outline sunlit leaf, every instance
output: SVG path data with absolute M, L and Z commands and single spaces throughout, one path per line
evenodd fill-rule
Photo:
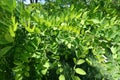
M 63 74 L 62 73 L 59 77 L 59 80 L 65 80 L 65 78 Z
M 47 69 L 43 69 L 45 70 L 41 70 L 42 74 L 45 75 L 47 71 Z
M 11 36 L 14 37 L 15 37 L 15 32 L 13 30 L 12 26 L 9 26 L 9 31 Z
M 74 63 L 76 64 L 77 61 L 76 58 L 73 58 Z
M 71 12 L 74 8 L 74 5 L 72 3 L 71 8 Z
M 85 61 L 86 60 L 81 59 L 77 61 L 77 65 L 83 64 Z
M 93 13 L 97 12 L 97 9 L 101 6 L 99 5 L 96 7 L 95 8 L 93 11 Z
M 97 19 L 91 19 L 91 21 L 95 24 L 97 24 L 101 22 Z
M 86 57 L 86 62 L 90 65 L 92 65 L 92 61 L 91 61 L 87 58 Z
M 86 73 L 83 69 L 79 68 L 76 68 L 75 71 L 76 73 L 82 75 L 86 75 Z
M 43 66 L 47 68 L 51 67 L 50 66 L 49 62 L 46 62 Z
M 10 18 L 12 19 L 12 23 L 13 31 L 16 31 L 17 30 L 18 22 L 15 22 L 15 17 L 13 16 Z
M 70 47 L 71 49 L 72 44 L 70 43 L 67 45 L 69 49 Z
M 110 48 L 113 54 L 115 54 L 117 51 L 117 49 L 113 46 Z

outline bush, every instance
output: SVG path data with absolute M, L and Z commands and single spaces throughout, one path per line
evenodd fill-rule
M 101 2 L 97 1 L 92 3 L 92 1 L 86 5 L 81 3 L 81 9 L 76 5 L 70 3 L 70 7 L 62 5 L 61 7 L 54 2 L 51 2 L 51 4 L 46 4 L 42 5 L 38 3 L 34 4 L 26 5 L 21 2 L 17 2 L 16 4 L 15 0 L 9 1 L 10 0 L 0 1 L 1 18 L 0 21 L 0 36 L 0 79 L 3 80 L 59 80 L 112 80 L 116 80 L 120 79 L 120 67 L 119 62 L 120 58 L 119 55 L 120 49 L 119 45 L 120 39 L 120 34 L 119 36 L 120 29 L 119 25 L 120 21 L 119 15 L 116 9 L 106 2 L 101 0 Z M 46 5 L 51 5 L 54 6 L 50 8 Z M 98 4 L 104 3 L 104 7 Z M 95 5 L 89 5 L 94 4 Z

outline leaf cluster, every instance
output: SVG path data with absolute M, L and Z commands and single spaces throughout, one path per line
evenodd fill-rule
M 1 19 L 0 20 L 0 80 L 59 80 L 116 80 L 120 79 L 120 62 L 119 64 L 120 59 L 119 55 L 120 49 L 120 21 L 119 14 L 116 7 L 112 6 L 112 0 L 106 0 L 108 1 L 100 0 L 101 1 L 95 0 L 88 0 L 88 3 L 83 0 L 76 2 L 69 0 L 67 3 L 63 0 L 64 4 L 59 0 L 58 1 L 49 1 L 42 5 L 38 3 L 33 3 L 29 5 L 26 5 L 19 1 L 13 0 L 5 0 L 0 2 L 0 10 L 1 10 L 0 14 Z M 80 5 L 81 7 L 77 6 Z

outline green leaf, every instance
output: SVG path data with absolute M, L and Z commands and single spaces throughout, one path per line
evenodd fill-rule
M 5 34 L 4 35 L 0 35 L 0 44 L 6 44 L 11 43 L 12 39 L 11 38 L 8 42 L 8 38 L 10 38 L 6 36 L 9 36 Z M 7 39 L 5 38 L 7 37 Z
M 71 48 L 72 44 L 71 43 L 67 43 L 69 44 L 67 45 L 69 49 Z
M 48 69 L 43 69 L 45 70 L 41 70 L 41 72 L 44 76 L 46 74 L 47 70 Z
M 28 21 L 26 26 L 26 23 L 23 23 L 23 25 L 28 32 L 34 32 L 35 28 L 35 25 L 31 23 L 31 19 L 30 18 L 26 21 Z
M 51 67 L 50 66 L 49 62 L 46 62 L 43 66 L 47 68 Z
M 113 45 L 111 48 L 110 48 L 113 54 L 116 54 L 117 50 Z
M 4 49 L 0 49 L 0 58 L 6 54 L 12 47 L 13 46 L 8 46 L 6 47 L 2 48 Z
M 13 31 L 16 31 L 17 30 L 18 22 L 15 22 L 15 17 L 13 15 L 11 18 L 13 27 Z
M 9 31 L 11 36 L 14 37 L 15 37 L 15 33 L 12 28 L 12 26 L 9 26 Z
M 68 21 L 69 17 L 67 16 L 65 16 L 65 21 Z
M 13 8 L 16 8 L 16 0 L 13 0 Z
M 8 41 L 10 43 L 14 41 L 13 37 L 8 33 L 6 33 L 4 37 L 6 41 Z
M 99 4 L 96 8 L 95 6 L 95 10 L 94 8 L 93 13 L 97 12 L 97 11 L 100 6 Z
M 86 75 L 86 73 L 83 69 L 79 68 L 76 68 L 75 71 L 76 73 L 82 75 Z
M 81 59 L 77 61 L 77 65 L 79 65 L 85 62 L 85 60 Z
M 20 61 L 14 61 L 14 64 L 17 65 L 22 65 L 22 62 Z
M 82 80 L 77 76 L 72 76 L 72 80 Z
M 70 10 L 71 8 L 71 12 L 74 8 L 74 5 L 72 3 Z
M 83 13 L 82 18 L 85 19 L 87 18 L 88 12 L 89 11 L 87 11 Z
M 56 72 L 58 74 L 62 72 L 63 72 L 63 68 L 58 68 Z
M 87 58 L 86 57 L 86 62 L 90 65 L 92 65 L 92 62 Z
M 91 19 L 91 21 L 95 24 L 97 24 L 101 22 L 97 19 Z
M 76 15 L 76 18 L 79 19 L 82 14 L 83 13 L 80 13 Z
M 41 33 L 39 32 L 41 32 L 39 28 L 36 27 L 35 30 L 36 33 L 39 34 Z
M 59 80 L 65 80 L 65 76 L 62 74 L 59 76 Z
M 73 58 L 74 63 L 76 64 L 77 60 L 76 62 L 76 58 Z
M 110 21 L 111 25 L 113 25 L 117 17 L 116 15 L 115 17 L 113 17 Z
M 30 75 L 28 71 L 27 71 L 24 73 L 26 77 L 29 77 Z

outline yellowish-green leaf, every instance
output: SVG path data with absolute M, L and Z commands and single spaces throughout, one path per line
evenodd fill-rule
M 75 71 L 76 73 L 82 75 L 86 75 L 86 73 L 83 69 L 79 68 L 76 68 Z
M 70 43 L 68 43 L 67 47 L 68 45 L 68 48 L 71 48 L 72 44 Z
M 65 16 L 65 21 L 68 21 L 68 16 Z
M 76 18 L 79 19 L 81 17 L 82 13 L 80 13 L 76 15 Z
M 116 54 L 117 50 L 113 45 L 111 48 L 110 48 L 113 54 Z
M 9 32 L 12 37 L 15 37 L 15 33 L 12 28 L 12 26 L 9 26 Z
M 4 37 L 6 41 L 11 42 L 15 41 L 14 40 L 12 36 L 8 33 L 6 33 Z
M 91 21 L 95 24 L 97 24 L 101 22 L 97 19 L 91 19 Z
M 96 8 L 95 6 L 95 9 L 93 11 L 94 14 L 100 6 L 99 4 Z
M 13 16 L 11 17 L 12 21 L 13 31 L 16 31 L 17 29 L 18 22 L 15 22 L 15 17 Z
M 36 27 L 35 30 L 35 32 L 39 34 L 41 32 L 40 29 Z
M 59 80 L 65 80 L 65 76 L 62 74 L 59 76 Z
M 87 11 L 83 13 L 82 18 L 86 19 L 88 14 L 88 11 Z
M 69 15 L 70 19 L 73 19 L 75 17 L 75 13 L 73 12 L 72 11 L 70 17 Z
M 77 65 L 83 64 L 85 61 L 86 60 L 81 59 L 77 61 Z
M 13 31 L 16 31 L 17 30 L 18 22 L 14 24 L 13 27 Z
M 114 17 L 110 20 L 110 24 L 113 25 L 117 17 L 116 15 L 115 17 Z
M 47 68 L 51 67 L 50 66 L 49 62 L 46 62 L 43 66 Z
M 16 8 L 16 0 L 12 0 L 13 2 L 13 8 Z
M 83 20 L 82 19 L 80 23 L 83 25 L 84 25 L 85 21 Z
M 90 65 L 92 65 L 92 62 L 87 58 L 86 57 L 86 62 Z
M 45 70 L 41 70 L 41 72 L 44 76 L 46 74 L 47 70 L 48 69 L 43 69 Z
M 71 12 L 74 8 L 74 5 L 72 3 L 71 8 Z
M 76 58 L 73 58 L 74 63 L 76 64 L 77 60 L 76 62 Z

